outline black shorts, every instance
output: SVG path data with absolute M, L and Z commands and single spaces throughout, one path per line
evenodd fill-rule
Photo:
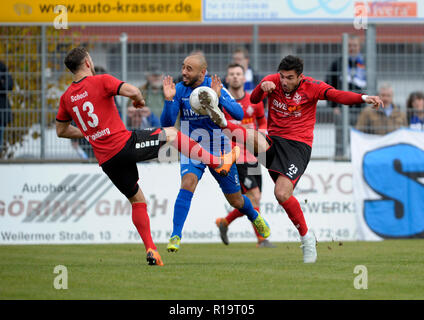
M 114 156 L 101 165 L 102 169 L 108 176 L 115 186 L 128 198 L 133 197 L 137 192 L 139 187 L 138 184 L 139 176 L 136 163 L 138 162 L 150 160 L 158 157 L 159 150 L 166 142 L 166 140 L 162 134 L 163 130 L 162 128 L 150 128 L 152 129 L 134 130 L 124 147 Z
M 238 172 L 240 184 L 241 186 L 241 190 L 243 194 L 252 189 L 258 187 L 261 192 L 262 190 L 262 176 L 260 172 L 261 166 L 259 163 L 249 164 L 251 163 L 242 163 L 240 164 L 236 164 Z M 250 168 L 253 172 L 254 170 L 254 174 L 249 174 Z
M 292 182 L 294 187 L 298 184 L 299 179 L 306 169 L 311 157 L 311 147 L 305 143 L 293 140 L 289 140 L 278 136 L 268 136 L 266 137 L 270 147 L 266 152 L 266 166 L 272 179 L 276 181 L 279 175 L 282 175 L 286 177 Z

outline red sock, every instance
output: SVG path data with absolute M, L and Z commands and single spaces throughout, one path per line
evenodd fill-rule
M 240 217 L 245 216 L 237 209 L 235 209 L 229 213 L 225 218 L 228 223 L 228 225 L 236 219 Z
M 299 203 L 297 199 L 293 196 L 290 197 L 290 198 L 283 203 L 280 203 L 283 207 L 288 215 L 289 218 L 298 230 L 300 235 L 300 236 L 304 236 L 307 232 L 308 230 L 304 216 Z
M 220 158 L 213 155 L 200 146 L 200 144 L 195 141 L 179 131 L 177 134 L 177 138 L 174 140 L 173 144 L 177 149 L 179 151 L 186 156 L 192 159 L 198 160 L 205 164 L 214 169 L 219 166 L 221 162 Z
M 224 130 L 223 128 L 223 133 L 232 140 L 238 143 L 238 144 L 245 145 L 247 138 L 247 132 L 246 128 L 240 125 L 232 123 L 231 121 L 227 121 L 227 126 Z
M 227 125 L 226 129 L 227 129 L 232 132 L 237 131 L 235 132 L 239 131 L 243 133 L 245 137 L 246 135 L 247 137 L 247 132 L 246 128 L 240 125 L 234 123 L 230 121 L 227 121 Z
M 132 203 L 132 220 L 135 226 L 143 241 L 146 251 L 150 248 L 155 250 L 157 249 L 152 239 L 151 234 L 150 225 L 150 221 L 149 217 L 147 213 L 147 208 L 146 203 Z

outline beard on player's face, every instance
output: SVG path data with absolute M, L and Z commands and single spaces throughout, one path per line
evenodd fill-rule
M 229 87 L 234 90 L 237 90 L 243 87 L 244 86 L 242 82 L 232 81 L 234 82 L 229 83 Z
M 297 89 L 298 85 L 299 86 L 301 79 L 299 76 L 296 80 L 292 81 L 288 81 L 284 83 L 281 80 L 281 84 L 284 92 L 286 93 L 290 93 Z
M 190 77 L 185 75 L 183 75 L 183 82 L 185 86 L 191 87 L 199 80 L 200 76 L 198 75 Z

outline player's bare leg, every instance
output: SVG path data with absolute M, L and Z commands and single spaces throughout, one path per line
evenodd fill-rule
M 264 154 L 268 150 L 270 146 L 264 134 L 256 130 L 243 127 L 243 126 L 228 122 L 227 127 L 222 130 L 225 135 L 236 142 L 242 145 L 245 145 L 248 151 L 255 155 Z
M 299 202 L 293 195 L 293 183 L 286 176 L 280 175 L 277 179 L 275 183 L 274 193 L 276 198 L 279 203 L 285 210 L 289 218 L 298 230 L 301 238 L 301 247 L 303 251 L 303 257 L 304 263 L 313 263 L 317 260 L 316 241 L 315 235 L 312 232 L 308 230 Z
M 132 206 L 132 221 L 141 237 L 145 246 L 147 254 L 146 259 L 149 265 L 153 265 L 164 266 L 163 262 L 152 239 L 151 235 L 150 224 L 150 220 L 147 211 L 146 201 L 143 193 L 141 189 L 139 188 L 136 194 L 129 199 Z

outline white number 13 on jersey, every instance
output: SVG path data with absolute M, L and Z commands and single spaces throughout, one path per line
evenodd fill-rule
M 92 103 L 88 101 L 87 101 L 83 103 L 82 109 L 83 111 L 87 111 L 87 107 L 88 109 L 87 115 L 93 120 L 88 120 L 87 122 L 89 126 L 93 128 L 97 126 L 98 126 L 99 123 L 97 115 L 93 113 L 94 109 L 94 107 Z M 87 127 L 82 118 L 81 115 L 77 106 L 73 107 L 73 109 L 84 131 L 87 131 Z

